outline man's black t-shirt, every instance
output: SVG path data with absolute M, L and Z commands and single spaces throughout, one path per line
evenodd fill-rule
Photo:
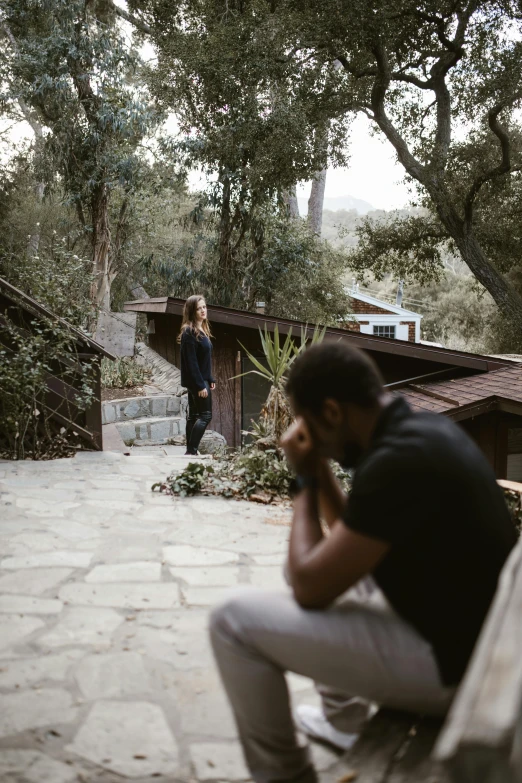
M 459 426 L 443 416 L 413 412 L 402 398 L 397 398 L 383 411 L 372 438 L 371 446 L 356 469 L 344 522 L 353 530 L 390 543 L 390 550 L 374 572 L 374 578 L 394 609 L 433 646 L 443 682 L 447 685 L 457 684 L 464 672 L 496 589 L 499 574 L 516 538 L 503 496 L 489 463 L 474 443 Z

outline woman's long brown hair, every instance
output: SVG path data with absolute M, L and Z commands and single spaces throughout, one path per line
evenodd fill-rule
M 186 300 L 183 311 L 181 328 L 177 339 L 178 343 L 181 342 L 181 336 L 186 329 L 190 329 L 197 337 L 200 331 L 202 332 L 210 339 L 212 335 L 208 319 L 204 319 L 199 330 L 196 324 L 196 314 L 198 305 L 200 301 L 205 301 L 205 297 L 198 295 L 192 295 Z

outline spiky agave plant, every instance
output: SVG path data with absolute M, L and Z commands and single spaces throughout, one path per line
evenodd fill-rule
M 305 349 L 309 343 L 317 343 L 323 340 L 326 329 L 316 326 L 311 338 L 307 338 L 308 328 L 301 327 L 301 340 L 298 346 L 293 339 L 291 329 L 282 343 L 277 324 L 274 329 L 273 338 L 265 324 L 264 330 L 259 329 L 262 347 L 266 363 L 266 367 L 242 345 L 241 346 L 256 369 L 250 371 L 241 375 L 256 374 L 269 381 L 271 386 L 269 394 L 261 412 L 260 419 L 267 434 L 258 441 L 260 446 L 278 442 L 281 436 L 292 422 L 293 418 L 289 402 L 284 390 L 287 374 L 293 362 Z

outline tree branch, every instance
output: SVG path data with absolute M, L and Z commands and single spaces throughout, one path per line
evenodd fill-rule
M 400 72 L 395 72 L 391 74 L 391 79 L 394 81 L 399 81 L 412 84 L 417 87 L 424 90 L 431 89 L 432 85 L 431 80 L 423 80 L 413 75 Z
M 112 9 L 116 14 L 118 16 L 128 22 L 132 25 L 138 30 L 148 35 L 151 35 L 153 31 L 151 27 L 137 17 L 116 5 L 116 4 L 110 1 L 110 5 Z
M 43 130 L 41 124 L 30 110 L 24 99 L 20 96 L 18 96 L 17 101 L 24 118 L 31 127 L 35 136 L 35 138 L 39 140 L 43 138 Z M 2 25 L 4 31 L 13 48 L 16 55 L 20 56 L 18 44 L 9 26 L 4 22 Z
M 441 55 L 430 70 L 430 83 L 435 94 L 437 119 L 433 152 L 430 167 L 439 173 L 444 171 L 451 142 L 451 97 L 445 79 L 449 71 L 454 68 L 464 55 L 464 41 L 470 19 L 478 4 L 477 0 L 471 0 L 465 10 L 457 13 L 458 22 L 454 37 L 451 41 L 445 32 L 447 18 L 441 17 L 434 17 L 430 19 L 436 23 L 438 38 L 448 50 Z M 422 18 L 423 13 L 419 12 Z
M 511 162 L 511 142 L 507 131 L 500 123 L 498 117 L 503 110 L 517 101 L 522 99 L 522 90 L 520 90 L 509 99 L 499 103 L 488 111 L 488 123 L 491 130 L 499 141 L 501 155 L 501 159 L 499 164 L 478 176 L 473 183 L 466 197 L 464 206 L 466 223 L 470 225 L 473 218 L 473 211 L 474 203 L 479 192 L 485 183 L 501 175 L 520 170 L 522 166 L 513 166 Z
M 387 55 L 382 42 L 378 41 L 372 50 L 377 63 L 379 73 L 374 82 L 371 94 L 371 106 L 373 113 L 373 119 L 394 147 L 397 153 L 399 160 L 410 175 L 421 183 L 425 183 L 425 168 L 414 156 L 409 149 L 405 140 L 394 126 L 386 113 L 385 106 L 386 93 L 390 83 L 391 77 Z
M 369 76 L 374 76 L 374 77 L 378 75 L 378 70 L 374 68 L 367 68 L 358 70 L 353 66 L 351 65 L 346 57 L 342 55 L 336 55 L 333 59 L 339 61 L 344 69 L 345 70 L 357 79 L 362 78 Z

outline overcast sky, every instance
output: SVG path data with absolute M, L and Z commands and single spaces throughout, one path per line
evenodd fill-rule
M 402 183 L 404 169 L 397 161 L 393 148 L 388 141 L 379 136 L 370 135 L 370 121 L 362 115 L 358 115 L 351 128 L 350 163 L 348 168 L 328 169 L 325 192 L 325 197 L 336 197 L 349 195 L 367 201 L 375 208 L 389 210 L 403 207 L 409 201 L 409 193 L 406 185 Z M 310 184 L 298 187 L 298 196 L 309 196 Z

